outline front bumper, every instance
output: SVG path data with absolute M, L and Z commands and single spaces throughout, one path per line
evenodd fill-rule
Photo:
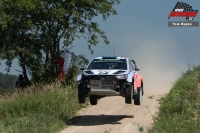
M 120 80 L 115 78 L 115 75 L 107 76 L 109 75 L 92 75 L 88 77 L 87 76 L 87 80 L 86 77 L 84 81 L 85 83 L 85 88 L 87 88 L 88 89 L 84 89 L 88 92 L 88 95 L 92 95 L 107 96 L 115 96 L 122 95 L 122 94 L 124 90 L 125 82 L 127 80 L 123 79 L 125 80 L 120 79 Z
M 119 86 L 117 84 L 116 80 L 112 79 L 109 79 L 101 78 L 101 80 L 90 80 L 90 90 L 89 95 L 93 95 L 108 96 L 115 96 L 120 94 L 119 91 Z

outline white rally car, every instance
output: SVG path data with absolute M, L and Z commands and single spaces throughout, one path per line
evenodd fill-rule
M 138 70 L 139 70 L 136 65 L 134 60 L 130 60 L 132 59 L 126 57 L 108 56 L 104 56 L 102 57 L 98 57 L 91 60 L 87 67 L 80 69 L 82 70 L 82 74 L 78 75 L 77 80 L 79 82 L 78 89 L 78 97 L 79 103 L 85 103 L 85 99 L 88 95 L 89 97 L 91 106 L 92 105 L 96 105 L 98 101 L 98 99 L 107 96 L 121 96 L 125 97 L 125 103 L 130 104 L 132 103 L 132 99 L 134 100 L 134 104 L 136 105 L 140 105 L 142 100 L 142 95 L 144 94 L 143 85 L 143 81 L 142 76 L 139 75 Z

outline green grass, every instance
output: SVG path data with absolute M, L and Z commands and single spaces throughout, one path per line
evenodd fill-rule
M 9 94 L 10 94 L 14 93 L 15 89 L 13 88 L 7 88 L 5 89 L 0 87 L 0 95 Z
M 155 119 L 153 127 L 149 131 L 149 133 L 199 133 L 200 131 L 200 66 L 195 67 L 195 65 L 193 68 L 188 70 L 182 74 L 182 75 L 174 84 L 172 88 L 169 93 L 165 97 L 160 100 L 160 106 L 157 118 Z
M 69 123 L 69 119 L 76 115 L 77 110 L 78 110 L 86 105 L 79 104 L 77 98 L 77 90 L 75 85 L 70 87 L 66 87 L 56 84 L 40 86 L 35 86 L 29 89 L 25 92 L 20 94 L 16 93 L 5 95 L 0 95 L 0 116 L 2 116 L 2 119 L 0 119 L 0 132 L 13 133 L 54 133 L 61 130 L 63 128 Z

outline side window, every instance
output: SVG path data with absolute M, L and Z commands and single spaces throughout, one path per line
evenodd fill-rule
M 134 61 L 131 61 L 132 67 L 133 65 L 133 70 L 135 70 L 135 68 L 136 68 L 134 63 L 132 62 Z
M 132 61 L 129 60 L 129 65 L 130 71 L 133 71 L 134 69 L 134 65 L 133 67 Z

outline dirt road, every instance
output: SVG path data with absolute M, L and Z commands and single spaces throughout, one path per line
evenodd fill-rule
M 156 96 L 144 94 L 142 104 L 143 105 L 137 106 L 133 104 L 129 105 L 130 104 L 125 104 L 125 99 L 122 97 L 118 96 L 110 97 L 106 97 L 99 100 L 97 105 L 94 106 L 90 105 L 87 107 L 79 111 L 77 117 L 74 118 L 72 125 L 65 129 L 60 132 L 61 133 L 140 133 L 139 129 L 143 130 L 143 132 L 146 132 L 153 122 L 153 120 L 152 116 L 155 116 L 157 111 L 158 111 L 159 103 L 158 99 L 160 99 L 162 95 L 156 95 Z

